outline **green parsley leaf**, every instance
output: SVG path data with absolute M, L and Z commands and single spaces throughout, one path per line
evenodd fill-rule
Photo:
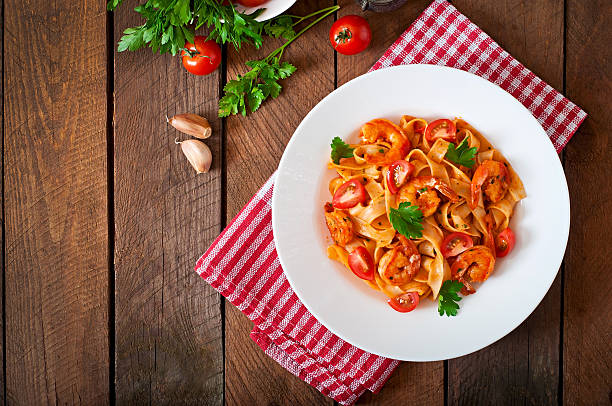
M 297 69 L 296 67 L 291 64 L 287 62 L 283 62 L 283 63 L 279 65 L 278 64 L 278 59 L 276 63 L 278 75 L 281 79 L 284 79 L 292 75 Z
M 290 39 L 295 36 L 295 32 L 293 28 L 293 19 L 289 16 L 283 16 L 285 15 L 277 17 L 279 18 L 269 20 L 265 23 L 263 28 L 265 33 L 276 38 L 281 38 Z
M 210 0 L 193 0 L 193 14 L 196 21 L 196 30 L 204 25 L 209 29 L 209 33 L 208 38 L 214 40 L 220 44 L 231 43 L 237 51 L 239 50 L 244 42 L 251 43 L 258 49 L 263 43 L 262 32 L 264 23 L 255 20 L 264 10 L 260 9 L 250 14 L 244 14 L 237 11 L 233 5 L 222 5 L 221 2 Z
M 477 151 L 476 147 L 469 148 L 467 142 L 467 137 L 456 147 L 454 143 L 449 143 L 447 151 L 445 157 L 452 162 L 458 165 L 462 165 L 471 169 L 475 163 L 475 158 Z
M 423 193 L 427 191 L 428 190 L 427 187 L 424 187 L 418 190 L 419 193 Z
M 331 148 L 332 149 L 331 154 L 331 159 L 335 164 L 339 164 L 340 158 L 348 158 L 353 157 L 353 153 L 354 149 L 344 142 L 340 137 L 337 136 L 332 139 Z
M 293 29 L 294 17 L 300 21 L 299 17 L 289 16 L 281 16 L 261 23 L 256 19 L 265 9 L 260 9 L 250 14 L 241 13 L 231 4 L 223 5 L 219 0 L 148 0 L 134 9 L 146 21 L 142 26 L 134 27 L 134 31 L 123 36 L 119 43 L 119 51 L 129 50 L 133 51 L 148 45 L 155 52 L 164 53 L 169 52 L 175 55 L 185 46 L 185 40 L 193 42 L 195 31 L 205 25 L 209 32 L 208 38 L 214 40 L 220 44 L 231 43 L 236 50 L 240 49 L 243 43 L 252 43 L 257 49 L 262 45 L 264 33 L 277 38 L 292 38 L 296 35 Z M 123 0 L 108 0 L 106 9 L 113 11 L 122 4 Z
M 418 206 L 411 206 L 411 202 L 401 202 L 398 209 L 391 208 L 389 215 L 390 221 L 394 229 L 402 235 L 408 238 L 421 238 L 423 227 L 422 222 L 424 218 L 422 213 Z
M 116 8 L 121 4 L 123 0 L 109 0 L 107 4 L 107 9 L 108 11 L 112 11 Z
M 118 53 L 126 50 L 136 50 L 142 47 L 145 43 L 143 37 L 146 30 L 143 25 L 139 27 L 129 28 L 124 31 L 124 34 L 121 38 L 118 44 Z
M 450 316 L 456 316 L 459 305 L 456 303 L 463 299 L 456 294 L 462 289 L 464 285 L 458 281 L 448 280 L 443 283 L 440 289 L 438 297 L 438 311 L 440 316 L 442 316 L 446 313 L 447 317 Z
M 237 79 L 230 80 L 224 87 L 224 95 L 219 102 L 219 117 L 226 117 L 233 114 L 238 114 L 247 115 L 247 106 L 249 111 L 254 113 L 268 97 L 277 98 L 283 88 L 277 81 L 289 77 L 296 69 L 293 65 L 286 63 L 279 64 L 279 58 L 267 58 L 258 61 L 249 61 L 245 64 L 252 69 L 243 76 L 238 75 Z
M 302 17 L 290 15 L 281 15 L 264 22 L 256 21 L 265 9 L 259 9 L 249 14 L 240 13 L 231 2 L 222 2 L 218 0 L 148 0 L 133 9 L 145 20 L 142 25 L 126 29 L 118 44 L 118 51 L 134 51 L 147 46 L 155 52 L 177 54 L 185 50 L 185 41 L 194 43 L 195 31 L 204 26 L 209 30 L 208 38 L 220 44 L 231 43 L 238 51 L 244 42 L 251 43 L 257 48 L 261 47 L 264 33 L 276 38 L 283 38 L 288 40 L 262 60 L 246 62 L 251 71 L 228 82 L 224 89 L 224 94 L 219 103 L 219 117 L 226 117 L 233 114 L 247 115 L 247 111 L 255 112 L 268 97 L 277 98 L 283 88 L 277 81 L 290 77 L 297 69 L 289 62 L 279 62 L 286 47 L 312 27 L 336 12 L 341 6 L 328 7 Z M 107 10 L 112 11 L 122 4 L 124 0 L 107 0 Z M 311 18 L 315 19 L 296 33 L 294 27 Z

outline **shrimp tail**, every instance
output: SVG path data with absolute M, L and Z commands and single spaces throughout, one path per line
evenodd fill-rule
M 469 206 L 471 210 L 475 209 L 478 203 L 479 197 L 479 189 L 476 184 L 472 183 L 470 187 L 470 197 Z
M 441 182 L 437 182 L 434 188 L 439 192 L 445 196 L 451 201 L 456 203 L 459 199 L 459 198 L 455 191 L 448 185 L 440 181 Z
M 490 249 L 493 257 L 495 260 L 496 256 L 496 253 L 495 242 L 493 234 L 493 220 L 491 215 L 489 212 L 484 218 L 487 228 L 487 232 L 484 239 L 484 245 Z

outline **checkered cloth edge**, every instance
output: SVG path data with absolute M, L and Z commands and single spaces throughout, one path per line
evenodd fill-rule
M 255 326 L 250 335 L 263 351 L 290 372 L 343 405 L 353 404 L 365 390 L 377 392 L 398 364 L 398 360 L 393 360 L 371 354 L 347 343 L 330 332 L 309 313 L 292 290 L 281 268 L 274 243 L 271 221 L 271 201 L 275 174 L 266 183 L 233 220 L 195 265 L 196 272 L 253 321 Z M 416 63 L 442 64 L 465 70 L 486 78 L 508 91 L 528 108 L 543 126 L 559 152 L 587 115 L 582 110 L 561 95 L 514 59 L 489 37 L 446 1 L 435 0 L 386 52 L 371 70 L 399 64 Z
M 265 352 L 285 368 L 323 393 L 343 404 L 353 404 L 366 389 L 377 392 L 399 362 L 371 354 L 347 343 L 331 333 L 309 313 L 293 292 L 280 266 L 273 239 L 271 221 L 271 200 L 275 176 L 273 175 L 216 240 L 196 264 L 196 271 L 209 283 L 256 324 L 250 336 Z
M 533 115 L 543 127 L 551 140 L 557 152 L 560 152 L 570 139 L 587 115 L 584 111 L 538 77 L 509 54 L 490 37 L 448 2 L 444 0 L 435 0 L 421 15 L 396 41 L 375 64 L 370 70 L 375 70 L 391 66 L 407 64 L 432 64 L 448 66 L 470 72 L 486 79 L 496 84 L 519 100 Z

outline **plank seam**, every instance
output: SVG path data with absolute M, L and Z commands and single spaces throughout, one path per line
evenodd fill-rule
M 2 368 L 3 390 L 3 404 L 7 405 L 7 391 L 6 379 L 7 374 L 6 357 L 6 284 L 5 277 L 6 261 L 5 257 L 6 247 L 5 224 L 5 203 L 4 199 L 5 183 L 5 164 L 4 160 L 5 142 L 5 126 L 4 103 L 5 93 L 4 89 L 5 77 L 4 40 L 5 18 L 5 5 L 3 0 L 1 7 L 2 31 L 2 48 L 3 52 L 2 57 L 2 121 L 2 139 L 1 143 L 2 153 L 2 206 L 2 254 Z
M 221 200 L 219 217 L 220 221 L 219 233 L 226 227 L 227 221 L 227 170 L 226 147 L 226 118 L 221 118 L 220 123 L 220 129 L 219 133 L 221 138 L 220 152 L 221 160 Z M 222 405 L 226 405 L 226 335 L 225 331 L 226 325 L 225 298 L 218 293 L 221 319 L 221 334 L 222 356 Z M 223 98 L 223 89 L 227 81 L 227 72 L 228 48 L 226 43 L 222 47 L 222 60 L 219 78 L 219 99 Z
M 113 12 L 107 11 L 106 23 L 107 27 L 106 37 L 107 41 L 107 64 L 106 68 L 107 78 L 107 121 L 106 126 L 107 132 L 106 136 L 107 146 L 107 189 L 108 265 L 108 341 L 109 351 L 108 355 L 109 363 L 109 404 L 113 406 L 116 402 L 115 369 L 115 358 L 116 354 L 115 341 L 115 280 L 114 259 L 115 237 L 114 190 L 114 72 L 114 21 Z

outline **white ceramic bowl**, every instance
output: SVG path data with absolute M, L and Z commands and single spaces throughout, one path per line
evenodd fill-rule
M 258 21 L 265 21 L 269 19 L 279 15 L 285 11 L 289 8 L 294 4 L 296 0 L 269 0 L 260 6 L 256 7 L 246 7 L 236 4 L 237 9 L 248 14 L 252 13 L 258 9 L 265 8 L 265 11 L 259 16 L 257 18 Z
M 455 69 L 430 65 L 407 65 L 378 70 L 352 80 L 323 99 L 302 121 L 287 146 L 279 166 L 273 197 L 273 231 L 280 262 L 294 291 L 312 314 L 333 333 L 360 348 L 382 356 L 411 361 L 433 361 L 461 356 L 480 349 L 503 337 L 524 321 L 540 302 L 553 282 L 562 260 L 568 237 L 570 216 L 568 189 L 561 164 L 551 142 L 538 122 L 517 100 L 497 86 L 477 76 Z M 326 248 L 330 241 L 324 220 L 323 203 L 329 201 L 328 182 L 335 174 L 326 167 L 329 157 L 331 140 L 335 135 L 356 143 L 359 126 L 372 118 L 382 117 L 398 121 L 403 113 L 430 119 L 460 116 L 478 129 L 504 154 L 524 182 L 527 197 L 517 205 L 511 225 L 517 236 L 516 247 L 510 255 L 498 260 L 495 271 L 476 293 L 463 299 L 457 317 L 438 316 L 436 303 L 425 299 L 414 312 L 397 313 L 388 306 L 384 295 L 371 289 L 340 264 L 327 258 Z

